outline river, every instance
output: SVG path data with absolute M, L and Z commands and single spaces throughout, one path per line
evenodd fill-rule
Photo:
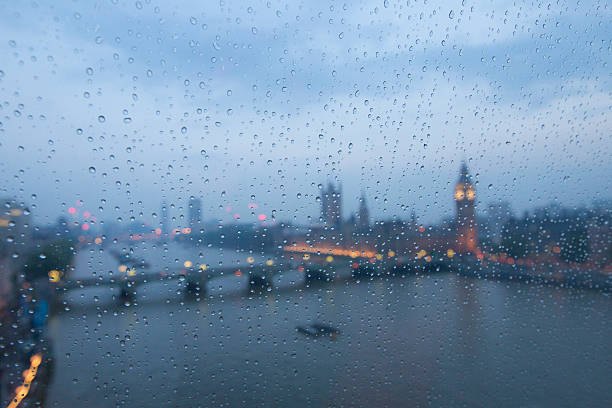
M 358 283 L 351 280 L 305 287 L 297 271 L 277 278 L 277 289 L 258 297 L 246 294 L 246 277 L 228 276 L 211 282 L 207 298 L 184 297 L 176 281 L 150 284 L 139 290 L 137 303 L 126 306 L 115 300 L 109 288 L 81 289 L 69 295 L 69 310 L 52 317 L 49 326 L 56 359 L 55 374 L 49 392 L 48 406 L 67 407 L 161 406 L 176 407 L 219 406 L 303 407 L 336 406 L 480 406 L 513 407 L 612 406 L 612 393 L 609 384 L 612 373 L 612 298 L 599 292 L 470 279 L 450 273 L 418 277 L 414 276 Z M 134 254 L 145 258 L 154 267 L 177 266 L 189 258 L 192 262 L 234 264 L 244 263 L 249 254 L 226 250 L 186 248 L 172 243 L 165 250 L 158 245 L 140 243 Z M 117 263 L 106 250 L 80 251 L 73 276 L 86 277 L 117 269 Z M 337 339 L 308 337 L 296 332 L 296 326 L 313 322 L 330 324 L 341 330 Z M 268 257 L 259 255 L 257 263 Z

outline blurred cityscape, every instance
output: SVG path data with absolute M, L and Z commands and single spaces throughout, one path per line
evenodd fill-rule
M 1 256 L 0 289 L 5 303 L 22 283 L 37 278 L 54 279 L 49 274 L 50 270 L 60 270 L 62 280 L 70 277 L 70 254 L 88 246 L 103 246 L 109 243 L 151 240 L 180 242 L 186 245 L 227 248 L 256 253 L 283 253 L 329 255 L 364 260 L 373 263 L 386 259 L 422 259 L 426 262 L 438 262 L 463 254 L 472 256 L 484 265 L 491 262 L 532 268 L 536 274 L 539 268 L 554 267 L 556 276 L 570 273 L 595 273 L 606 276 L 612 274 L 612 233 L 611 228 L 612 200 L 597 200 L 589 207 L 569 208 L 554 204 L 521 214 L 514 214 L 510 202 L 504 201 L 484 205 L 480 203 L 467 166 L 462 164 L 452 198 L 456 207 L 455 216 L 433 225 L 422 224 L 414 211 L 409 219 L 372 220 L 368 207 L 368 197 L 362 193 L 357 213 L 346 215 L 343 210 L 342 186 L 330 183 L 322 187 L 318 198 L 321 208 L 319 220 L 311 225 L 300 225 L 277 221 L 259 213 L 257 223 L 225 223 L 212 219 L 204 219 L 202 212 L 202 198 L 191 197 L 185 205 L 186 214 L 177 213 L 174 206 L 161 202 L 159 221 L 123 223 L 99 220 L 79 202 L 58 218 L 54 225 L 36 225 L 32 223 L 33 215 L 24 203 L 11 199 L 3 199 L 4 208 L 0 220 L 0 252 Z M 66 255 L 50 267 L 52 257 Z M 248 208 L 257 214 L 257 204 L 250 204 Z
M 294 269 L 304 274 L 305 282 L 339 280 L 342 268 L 350 271 L 348 279 L 357 280 L 383 278 L 395 275 L 426 274 L 447 271 L 476 278 L 523 281 L 527 284 L 540 284 L 583 288 L 609 292 L 612 288 L 612 202 L 596 201 L 588 208 L 567 208 L 554 204 L 518 215 L 513 212 L 510 203 L 505 201 L 482 205 L 465 162 L 460 168 L 453 195 L 456 211 L 453 218 L 445 219 L 434 225 L 423 225 L 414 213 L 407 219 L 372 220 L 368 207 L 368 197 L 362 193 L 356 214 L 344 214 L 342 186 L 330 183 L 322 187 L 319 196 L 321 210 L 319 220 L 311 225 L 297 225 L 270 220 L 265 214 L 259 214 L 257 223 L 225 223 L 203 219 L 201 198 L 191 197 L 186 204 L 186 214 L 178 213 L 174 206 L 163 202 L 158 222 L 121 224 L 98 219 L 79 202 L 58 218 L 54 225 L 35 225 L 34 216 L 24 203 L 9 198 L 4 200 L 0 223 L 0 311 L 3 326 L 2 343 L 7 363 L 3 364 L 2 398 L 12 394 L 19 400 L 30 393 L 32 401 L 45 401 L 44 385 L 33 387 L 21 381 L 15 366 L 39 376 L 38 384 L 46 384 L 51 376 L 53 352 L 44 332 L 49 315 L 68 306 L 61 294 L 76 288 L 106 285 L 119 288 L 118 302 L 135 301 L 137 286 L 160 278 L 185 280 L 185 291 L 193 290 L 203 299 L 206 295 L 206 282 L 220 275 L 249 273 L 249 293 L 272 289 L 273 275 Z M 249 267 L 218 267 L 186 261 L 177 271 L 156 269 L 157 265 L 131 255 L 130 246 L 143 241 L 154 241 L 164 248 L 171 244 L 201 248 L 228 248 L 244 254 Z M 117 259 L 118 271 L 85 279 L 72 277 L 75 254 L 92 248 L 109 249 Z M 270 259 L 264 264 L 254 266 L 252 257 L 263 253 Z M 257 214 L 257 204 L 251 204 L 248 208 Z M 119 244 L 120 250 L 110 248 Z

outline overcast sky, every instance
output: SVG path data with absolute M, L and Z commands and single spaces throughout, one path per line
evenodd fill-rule
M 564 205 L 589 204 L 593 199 L 610 198 L 612 183 L 612 6 L 610 2 L 436 1 L 219 1 L 162 2 L 141 0 L 19 2 L 0 0 L 0 168 L 5 178 L 0 195 L 18 198 L 33 206 L 36 223 L 52 222 L 78 201 L 100 219 L 134 218 L 153 221 L 163 199 L 174 206 L 170 215 L 184 214 L 189 196 L 202 197 L 204 218 L 230 220 L 235 213 L 244 221 L 255 220 L 259 213 L 304 224 L 319 214 L 318 185 L 337 180 L 343 182 L 345 215 L 357 209 L 360 190 L 365 191 L 373 218 L 408 217 L 412 209 L 427 223 L 453 214 L 452 188 L 463 159 L 476 179 L 479 203 L 508 200 L 517 212 L 556 200 Z M 248 208 L 249 202 L 259 205 L 255 212 Z

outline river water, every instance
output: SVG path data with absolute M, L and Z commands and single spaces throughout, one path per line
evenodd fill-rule
M 266 406 L 286 407 L 355 406 L 416 406 L 517 407 L 612 406 L 610 383 L 612 376 L 612 298 L 598 292 L 469 279 L 449 273 L 419 277 L 413 276 L 368 282 L 344 281 L 305 287 L 298 272 L 289 272 L 276 280 L 277 289 L 257 297 L 246 294 L 246 277 L 228 276 L 209 282 L 208 297 L 200 300 L 182 295 L 178 282 L 153 283 L 139 289 L 137 303 L 127 306 L 113 299 L 114 291 L 108 288 L 79 289 L 68 296 L 70 309 L 51 318 L 49 329 L 56 358 L 55 375 L 49 393 L 48 406 L 129 407 Z M 188 259 L 195 263 L 243 264 L 249 254 L 226 250 L 185 248 L 172 243 L 165 251 L 160 245 L 140 244 L 134 254 L 148 260 L 152 267 L 178 266 Z M 74 276 L 85 277 L 117 269 L 117 262 L 106 250 L 80 251 Z M 320 322 L 332 325 L 341 331 L 337 339 L 307 337 L 295 331 L 297 325 Z M 263 262 L 267 256 L 258 256 L 256 262 Z

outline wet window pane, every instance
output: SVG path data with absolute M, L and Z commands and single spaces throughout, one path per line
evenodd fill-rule
M 470 1 L 232 1 L 0 1 L 0 252 L 0 407 L 364 406 L 369 407 L 438 406 L 612 406 L 612 302 L 612 200 L 611 5 L 600 1 L 514 2 Z

